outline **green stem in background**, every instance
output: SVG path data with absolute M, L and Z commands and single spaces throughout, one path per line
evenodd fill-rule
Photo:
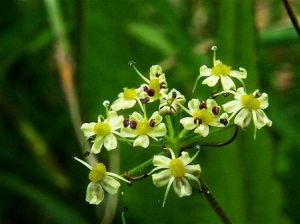
M 174 130 L 171 118 L 168 114 L 165 118 L 166 120 L 166 124 L 168 131 L 168 132 L 171 142 L 174 138 Z
M 232 136 L 231 137 L 231 138 L 224 142 L 212 144 L 213 143 L 200 143 L 202 142 L 197 143 L 193 143 L 185 145 L 181 147 L 181 151 L 183 151 L 190 148 L 194 147 L 195 145 L 199 146 L 216 147 L 220 147 L 225 146 L 230 144 L 234 141 L 237 136 L 239 128 L 236 124 L 235 129 L 235 130 Z
M 180 139 L 187 135 L 187 134 L 189 131 L 190 130 L 183 129 L 179 134 L 178 138 Z
M 80 114 L 80 110 L 77 97 L 76 88 L 74 82 L 74 73 L 75 73 L 73 57 L 70 51 L 70 43 L 66 35 L 66 30 L 63 22 L 62 15 L 59 4 L 57 0 L 44 0 L 45 6 L 48 14 L 49 22 L 53 32 L 55 40 L 55 58 L 57 65 L 62 85 L 68 106 L 71 118 L 76 135 L 79 142 L 82 147 L 82 152 L 89 151 L 88 146 L 80 130 L 80 127 L 82 123 Z M 95 163 L 96 161 L 95 157 L 89 155 L 88 159 L 90 163 Z
M 199 179 L 200 181 L 200 187 L 201 185 L 200 191 L 203 195 L 205 199 L 209 202 L 209 204 L 216 214 L 221 220 L 223 224 L 230 224 L 232 223 L 225 213 L 221 206 L 216 199 L 207 185 L 202 175 Z

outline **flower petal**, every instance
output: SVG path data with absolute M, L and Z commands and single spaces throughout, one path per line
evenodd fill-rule
M 175 192 L 179 197 L 190 196 L 192 192 L 192 189 L 189 183 L 186 178 L 182 177 L 183 178 L 175 178 L 174 182 L 173 183 L 173 188 Z
M 204 137 L 206 137 L 209 133 L 209 126 L 205 124 L 200 124 L 199 127 L 197 127 L 194 131 L 194 132 L 199 134 Z
M 94 122 L 90 123 L 86 123 L 82 124 L 81 129 L 82 130 L 84 135 L 86 138 L 90 138 L 91 136 L 95 135 L 94 130 L 93 132 L 94 126 L 97 124 Z
M 169 166 L 169 162 L 170 164 L 171 159 L 165 156 L 161 155 L 154 155 L 153 159 L 152 161 L 154 166 L 162 167 L 164 168 L 168 168 Z
M 213 99 L 207 99 L 206 103 L 207 105 L 207 107 L 209 110 L 215 106 L 218 106 L 217 102 Z
M 94 204 L 97 205 L 101 203 L 104 198 L 104 192 L 100 184 L 99 183 L 95 183 L 91 182 L 87 187 L 86 196 L 86 201 L 90 203 L 90 204 Z
M 156 124 L 157 124 L 161 123 L 162 119 L 162 117 L 163 116 L 159 115 L 158 111 L 155 111 L 152 115 L 149 120 L 154 119 Z
M 120 136 L 126 138 L 133 138 L 137 136 L 136 131 L 135 129 L 127 128 L 121 128 L 120 132 Z
M 134 140 L 133 145 L 134 147 L 139 146 L 144 147 L 142 148 L 147 148 L 149 145 L 149 137 L 146 135 L 143 135 L 139 136 Z
M 199 70 L 200 72 L 200 77 L 205 77 L 213 75 L 212 74 L 212 69 L 207 67 L 208 66 L 204 65 L 202 66 L 201 66 Z
M 232 77 L 234 77 L 238 79 L 245 79 L 247 77 L 247 73 L 246 69 L 240 67 L 239 70 L 240 71 L 234 70 L 232 70 L 229 75 Z
M 180 121 L 181 124 L 183 125 L 184 129 L 191 130 L 193 130 L 196 126 L 195 122 L 194 124 L 194 119 L 191 117 L 184 117 L 186 118 L 182 118 Z
M 211 87 L 215 86 L 218 82 L 220 77 L 216 75 L 212 75 L 208 77 L 202 81 L 202 84 L 209 85 L 207 86 Z
M 265 111 L 258 109 L 260 110 L 252 111 L 253 119 L 254 124 L 257 129 L 259 129 L 265 126 L 265 125 L 272 126 L 272 121 L 268 118 L 264 112 Z
M 120 186 L 121 186 L 119 182 L 113 178 L 109 176 L 106 176 L 102 182 L 101 181 L 101 185 L 104 189 L 106 191 L 111 194 L 116 194 L 118 191 Z
M 265 93 L 263 93 L 258 99 L 260 103 L 260 108 L 262 109 L 266 109 L 267 108 L 269 104 L 268 103 L 268 95 Z
M 119 110 L 123 109 L 123 104 L 124 100 L 121 98 L 120 98 L 116 100 L 112 103 L 111 108 L 111 109 L 115 111 L 119 111 Z
M 189 164 L 191 161 L 191 159 L 188 152 L 183 151 L 181 154 L 181 156 L 177 159 L 180 159 L 183 163 L 185 165 Z
M 133 114 L 129 117 L 132 119 L 138 122 L 140 122 L 144 120 L 143 116 L 139 113 L 137 112 L 133 112 Z
M 199 164 L 195 165 L 187 165 L 185 168 L 186 172 L 194 176 L 199 177 L 201 172 L 201 168 Z
M 225 91 L 228 90 L 232 89 L 236 89 L 236 87 L 233 81 L 230 77 L 226 75 L 222 75 L 221 78 L 221 82 L 222 86 Z
M 110 127 L 114 130 L 116 130 L 122 127 L 123 127 L 123 125 L 124 117 L 122 116 L 118 116 L 116 111 L 109 111 L 108 117 L 107 120 L 110 125 Z
M 166 185 L 169 181 L 171 178 L 170 170 L 169 169 L 165 169 L 167 170 L 164 170 L 158 173 L 152 175 L 153 184 L 157 187 L 161 187 Z
M 112 134 L 110 134 L 104 137 L 104 146 L 107 150 L 111 150 L 116 148 L 117 146 L 117 141 L 116 137 Z
M 230 101 L 222 105 L 223 108 L 225 112 L 230 113 L 234 113 L 241 109 L 242 107 L 241 102 L 238 100 L 232 100 L 234 101 Z
M 163 123 L 159 124 L 159 125 L 152 128 L 150 130 L 148 133 L 149 136 L 154 138 L 157 137 L 161 137 L 165 135 L 166 135 L 167 131 L 166 127 L 164 123 Z
M 234 97 L 235 99 L 240 100 L 242 96 L 246 95 L 245 89 L 242 87 L 241 87 L 237 89 L 235 94 Z
M 91 152 L 95 154 L 101 153 L 100 152 L 104 142 L 103 137 L 104 136 L 97 136 L 95 139 L 91 148 Z
M 234 120 L 234 123 L 243 128 L 247 127 L 248 126 L 249 126 L 251 119 L 251 114 L 249 110 L 250 109 L 245 108 L 241 110 L 236 116 Z
M 193 112 L 199 110 L 200 101 L 197 99 L 191 99 L 188 103 L 188 107 L 192 113 Z

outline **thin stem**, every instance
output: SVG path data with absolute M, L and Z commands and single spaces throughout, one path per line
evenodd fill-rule
M 181 151 L 183 151 L 190 148 L 194 147 L 196 145 L 200 146 L 215 147 L 220 147 L 225 146 L 233 142 L 235 138 L 236 138 L 238 133 L 239 128 L 236 124 L 235 131 L 231 137 L 231 138 L 224 142 L 220 143 L 213 144 L 205 143 L 199 143 L 195 142 L 190 144 L 184 145 L 186 146 L 181 147 Z
M 299 36 L 300 36 L 300 27 L 299 23 L 297 19 L 297 17 L 294 12 L 288 0 L 283 0 L 284 5 L 290 19 L 295 29 Z
M 170 139 L 173 139 L 174 137 L 174 130 L 173 125 L 171 119 L 171 118 L 168 114 L 165 118 L 166 120 L 166 124 L 168 131 Z
M 225 213 L 221 206 L 216 199 L 207 185 L 202 175 L 199 179 L 200 181 L 200 191 L 204 196 L 204 197 L 209 203 L 209 204 L 216 214 L 221 220 L 223 224 L 230 224 L 232 223 Z

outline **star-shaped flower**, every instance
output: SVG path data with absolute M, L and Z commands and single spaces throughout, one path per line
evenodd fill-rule
M 125 88 L 124 87 L 123 92 L 119 93 L 118 98 L 118 99 L 113 102 L 111 106 L 111 109 L 115 111 L 117 111 L 127 109 L 134 107 L 137 101 L 141 97 L 142 89 L 140 88 L 135 89 L 131 88 Z M 147 94 L 142 94 L 145 95 Z
M 183 107 L 184 110 L 192 116 L 190 117 L 186 117 L 181 119 L 180 122 L 186 130 L 191 130 L 195 129 L 194 132 L 199 134 L 205 137 L 209 134 L 209 126 L 216 127 L 224 127 L 229 122 L 227 121 L 228 115 L 224 113 L 220 115 L 220 108 L 217 104 L 215 100 L 209 99 L 206 101 L 201 101 L 197 99 L 193 99 L 189 101 L 188 106 L 189 110 Z
M 186 102 L 186 100 L 185 96 L 175 89 L 172 89 L 169 93 L 161 97 L 160 102 L 159 110 L 159 114 L 166 115 L 175 114 L 180 108 L 179 104 L 183 104 L 182 105 Z
M 209 85 L 207 86 L 212 87 L 216 85 L 219 81 L 220 79 L 223 90 L 226 91 L 232 89 L 236 89 L 236 85 L 235 84 L 231 78 L 235 78 L 241 81 L 247 77 L 247 73 L 245 69 L 243 68 L 239 68 L 239 71 L 233 70 L 232 71 L 231 67 L 224 64 L 220 61 L 218 60 L 214 62 L 214 66 L 211 68 L 209 68 L 205 65 L 201 66 L 200 69 L 200 73 L 199 78 L 203 77 L 207 77 L 202 81 L 202 84 Z
M 161 66 L 157 65 L 153 65 L 150 69 L 149 79 L 144 76 L 134 67 L 139 76 L 147 83 L 143 84 L 142 84 L 141 88 L 143 89 L 149 99 L 150 102 L 152 102 L 158 99 L 163 95 L 167 93 L 168 89 L 167 88 L 167 84 L 166 80 L 165 75 L 162 70 Z
M 123 122 L 124 120 L 123 116 L 118 116 L 116 111 L 108 111 L 107 116 L 107 118 L 103 120 L 100 115 L 98 118 L 98 122 L 84 123 L 81 127 L 81 129 L 86 138 L 90 139 L 88 138 L 94 137 L 93 141 L 92 139 L 93 144 L 91 149 L 91 153 L 92 152 L 96 154 L 100 152 L 103 145 L 107 150 L 111 150 L 116 148 L 117 146 L 117 140 L 115 136 L 115 134 L 119 135 L 120 134 L 116 131 L 119 129 L 123 126 Z
M 126 122 L 124 122 L 124 128 L 122 128 L 120 133 L 122 137 L 129 138 L 136 138 L 133 143 L 133 146 L 140 146 L 146 148 L 149 146 L 149 137 L 153 138 L 153 139 L 157 140 L 157 137 L 161 137 L 165 135 L 166 135 L 167 132 L 166 127 L 164 123 L 160 123 L 162 122 L 162 116 L 159 115 L 158 112 L 154 112 L 150 118 L 151 119 L 148 119 L 144 116 L 137 112 L 134 112 L 130 117 L 130 119 Z
M 114 173 L 109 172 L 106 170 L 106 166 L 102 163 L 98 163 L 94 166 L 93 167 L 87 163 L 75 157 L 75 161 L 76 160 L 84 165 L 89 169 L 90 169 L 89 178 L 91 182 L 88 184 L 86 194 L 86 201 L 92 204 L 98 205 L 99 204 L 103 201 L 104 197 L 104 190 L 106 191 L 110 194 L 116 194 L 120 188 L 120 184 L 115 178 L 122 180 L 128 183 L 130 183 L 129 181 L 118 175 Z
M 172 149 L 168 149 L 171 153 L 171 159 L 165 156 L 161 155 L 155 155 L 153 159 L 153 164 L 155 167 L 149 174 L 153 173 L 159 170 L 160 172 L 156 173 L 152 175 L 152 179 L 155 186 L 160 187 L 167 186 L 162 206 L 164 207 L 168 193 L 170 189 L 171 185 L 173 185 L 174 192 L 180 197 L 188 196 L 192 194 L 192 189 L 188 181 L 189 180 L 195 181 L 200 185 L 198 178 L 199 178 L 201 171 L 200 164 L 194 165 L 189 165 L 196 157 L 198 155 L 198 151 L 191 159 L 188 152 L 182 152 L 180 157 L 176 158 Z
M 260 93 L 258 89 L 251 94 L 247 94 L 242 86 L 240 89 L 239 87 L 235 93 L 234 91 L 234 100 L 227 103 L 223 105 L 223 108 L 226 112 L 231 113 L 230 119 L 235 116 L 234 123 L 238 125 L 243 128 L 248 127 L 252 119 L 254 124 L 255 129 L 259 129 L 265 126 L 265 125 L 270 126 L 272 125 L 272 121 L 267 117 L 263 110 L 268 107 L 268 95 L 265 93 Z

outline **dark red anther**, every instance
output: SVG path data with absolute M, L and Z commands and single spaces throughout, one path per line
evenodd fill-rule
M 262 94 L 260 92 L 256 92 L 255 97 L 256 98 L 262 97 L 261 96 Z
M 154 76 L 158 77 L 162 74 L 158 73 L 155 73 L 157 74 Z
M 218 115 L 220 112 L 220 108 L 216 106 L 215 105 L 212 109 L 212 113 L 215 115 Z
M 174 100 L 177 96 L 177 93 L 175 92 L 176 91 L 172 92 L 172 97 Z
M 151 119 L 149 123 L 150 128 L 151 127 L 154 127 L 155 125 L 155 119 Z
M 146 93 L 148 91 L 148 87 L 146 86 L 144 86 L 143 89 Z
M 123 122 L 124 127 L 128 127 L 130 123 L 129 119 L 127 118 L 125 118 Z
M 202 109 L 207 109 L 207 105 L 205 101 L 202 101 L 199 106 L 200 111 Z
M 225 127 L 228 123 L 228 120 L 226 119 L 222 119 L 224 118 L 220 119 L 220 123 L 224 125 Z
M 160 85 L 160 89 L 166 89 L 167 88 L 166 83 L 161 83 Z
M 224 97 L 227 97 L 231 94 L 228 92 L 224 93 L 223 94 Z
M 155 94 L 155 90 L 153 89 L 149 89 L 145 92 L 147 92 L 148 96 L 153 97 Z
M 194 124 L 200 124 L 198 125 L 202 124 L 202 119 L 200 118 L 195 118 L 194 120 Z
M 130 128 L 135 129 L 136 129 L 137 126 L 137 122 L 135 121 L 130 121 Z
M 149 97 L 145 97 L 145 98 L 139 100 L 143 103 L 144 104 L 145 104 L 149 102 L 150 101 Z

